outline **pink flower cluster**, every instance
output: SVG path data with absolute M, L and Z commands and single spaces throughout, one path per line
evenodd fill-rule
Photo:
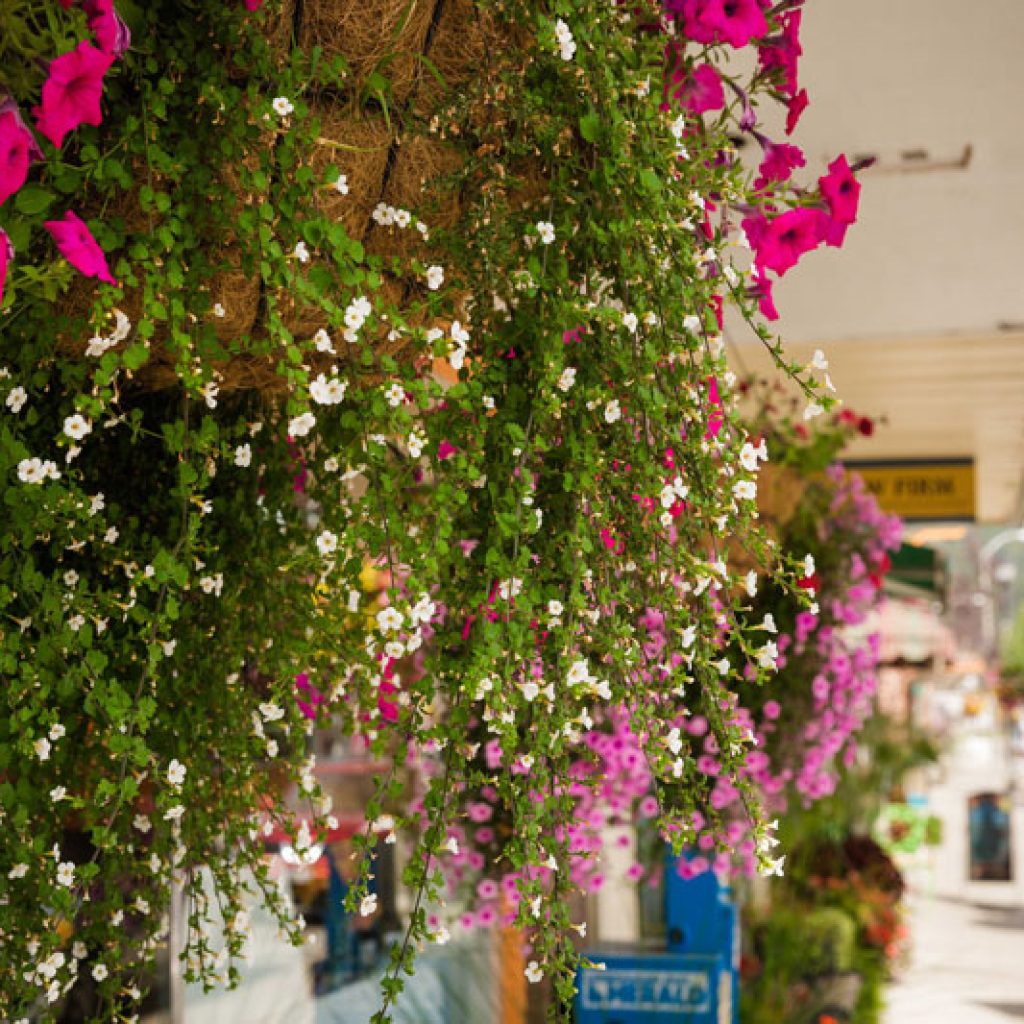
M 57 148 L 61 147 L 67 135 L 82 124 L 97 126 L 102 122 L 101 102 L 104 77 L 114 60 L 125 52 L 130 44 L 130 31 L 110 0 L 59 0 L 66 10 L 77 2 L 86 15 L 96 45 L 84 39 L 73 49 L 50 62 L 47 78 L 42 87 L 40 104 L 33 109 L 37 130 Z M 25 185 L 32 162 L 43 159 L 42 151 L 13 98 L 0 96 L 0 206 Z M 54 239 L 61 254 L 82 274 L 116 285 L 102 251 L 86 224 L 69 210 L 61 221 L 48 221 L 44 225 Z M 0 299 L 2 303 L 8 265 L 14 254 L 9 237 L 0 229 Z

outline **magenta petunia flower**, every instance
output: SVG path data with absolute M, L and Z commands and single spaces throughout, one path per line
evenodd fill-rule
M 767 30 L 767 23 L 759 0 L 667 0 L 666 9 L 679 22 L 682 34 L 688 40 L 705 44 L 725 42 L 737 48 L 745 46 L 753 39 L 764 35 Z
M 819 188 L 828 208 L 828 221 L 825 236 L 826 244 L 837 247 L 843 244 L 847 228 L 856 221 L 859 202 L 860 186 L 847 162 L 845 155 L 841 155 L 828 165 L 828 175 L 819 178 Z
M 0 227 L 0 304 L 2 304 L 5 284 L 9 262 L 15 256 L 15 251 L 9 237 L 4 230 Z
M 781 276 L 794 266 L 803 254 L 817 247 L 823 241 L 828 219 L 820 209 L 798 208 L 787 211 L 768 223 L 762 218 L 748 218 L 743 221 L 743 226 L 755 251 L 755 263 Z
M 764 157 L 759 168 L 759 175 L 754 184 L 755 189 L 760 190 L 775 182 L 786 182 L 790 177 L 794 169 L 804 166 L 806 162 L 803 151 L 797 146 L 764 140 Z
M 798 59 L 803 53 L 799 38 L 802 13 L 799 9 L 786 12 L 781 16 L 782 32 L 778 35 L 764 39 L 759 46 L 759 63 L 762 70 L 777 77 L 779 90 L 783 95 L 791 97 L 795 95 L 798 88 L 797 69 Z
M 708 64 L 700 64 L 688 75 L 685 68 L 681 66 L 672 72 L 669 92 L 679 105 L 695 114 L 721 109 L 726 103 L 721 79 L 715 68 Z
M 264 0 L 243 0 L 245 9 L 250 12 L 258 10 L 262 7 Z
M 114 60 L 113 53 L 105 53 L 84 40 L 73 50 L 58 57 L 50 64 L 49 77 L 43 86 L 41 106 L 34 109 L 38 130 L 57 147 L 61 145 L 66 134 L 81 124 L 99 125 L 103 119 L 100 104 L 103 86 L 103 77 Z
M 112 0 L 81 0 L 83 9 L 89 20 L 89 26 L 100 50 L 115 57 L 119 57 L 129 48 L 131 40 L 130 29 L 117 12 Z
M 804 111 L 807 107 L 809 103 L 809 98 L 806 89 L 801 89 L 790 99 L 787 105 L 787 114 L 785 128 L 786 135 L 791 135 L 795 129 Z
M 10 196 L 19 190 L 26 180 L 30 163 L 42 156 L 34 137 L 24 122 L 16 104 L 10 97 L 4 97 L 0 102 L 0 204 L 4 203 Z
M 82 274 L 114 285 L 118 284 L 110 273 L 104 253 L 94 238 L 85 222 L 71 211 L 67 211 L 62 220 L 44 222 L 44 227 L 52 236 L 61 254 Z

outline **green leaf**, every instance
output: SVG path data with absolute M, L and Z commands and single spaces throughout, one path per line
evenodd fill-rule
M 579 125 L 581 134 L 584 140 L 593 143 L 597 141 L 600 135 L 601 123 L 600 119 L 596 112 L 590 112 L 580 118 Z
M 45 187 L 33 184 L 27 184 L 15 196 L 15 208 L 20 212 L 28 216 L 37 216 L 47 211 L 56 199 L 55 193 Z

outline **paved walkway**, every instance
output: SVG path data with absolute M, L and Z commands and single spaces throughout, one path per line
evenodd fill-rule
M 1024 766 L 1011 756 L 1000 734 L 983 724 L 963 727 L 928 791 L 932 811 L 944 820 L 944 844 L 908 868 L 913 943 L 911 964 L 889 990 L 885 1024 L 1010 1024 L 1024 1019 Z M 1005 791 L 1016 775 L 1013 810 L 1014 883 L 972 882 L 967 880 L 967 798 L 980 791 Z

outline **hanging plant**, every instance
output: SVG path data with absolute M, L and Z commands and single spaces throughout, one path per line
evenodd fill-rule
M 3 52 L 8 98 L 0 111 L 1 485 L 8 526 L 0 538 L 1 812 L 8 839 L 0 855 L 0 1007 L 7 1018 L 50 1013 L 85 971 L 97 982 L 106 1021 L 130 1015 L 139 995 L 133 978 L 165 934 L 168 884 L 178 876 L 189 898 L 186 976 L 210 984 L 232 980 L 246 939 L 245 901 L 256 890 L 287 919 L 262 860 L 261 830 L 280 822 L 301 855 L 333 822 L 313 775 L 307 737 L 318 723 L 357 737 L 392 766 L 369 805 L 350 910 L 373 913 L 367 885 L 376 836 L 393 830 L 412 837 L 405 880 L 415 894 L 406 939 L 394 948 L 377 1021 L 386 1020 L 419 945 L 446 936 L 443 859 L 458 854 L 469 794 L 490 792 L 508 831 L 501 849 L 509 902 L 531 945 L 528 980 L 551 976 L 561 1004 L 569 1002 L 577 956 L 569 939 L 576 790 L 602 781 L 577 769 L 600 709 L 625 706 L 658 801 L 657 825 L 678 849 L 698 838 L 697 814 L 724 779 L 733 787 L 764 869 L 777 863 L 745 762 L 753 740 L 736 697 L 772 677 L 780 650 L 757 621 L 732 552 L 740 549 L 800 600 L 805 552 L 781 553 L 758 526 L 757 475 L 766 453 L 745 431 L 721 336 L 725 305 L 734 306 L 807 398 L 807 417 L 831 407 L 815 367 L 790 366 L 762 317 L 774 317 L 770 281 L 819 244 L 837 244 L 855 214 L 857 185 L 843 159 L 809 192 L 788 180 L 799 155 L 756 132 L 756 102 L 782 99 L 794 124 L 807 97 L 795 87 L 799 4 L 634 3 L 498 1 L 387 6 L 387 40 L 374 38 L 362 4 L 50 3 L 5 6 Z M 719 748 L 717 784 L 700 770 L 700 745 L 683 723 L 699 715 Z M 759 57 L 753 75 L 737 81 L 728 57 L 751 45 Z M 760 169 L 745 167 L 734 145 L 738 133 L 765 148 Z M 385 592 L 369 599 L 360 584 L 367 564 L 387 572 Z M 282 777 L 309 802 L 303 816 L 284 816 Z M 403 814 L 415 785 L 404 764 L 428 765 L 420 801 Z M 642 616 L 656 610 L 664 646 L 653 652 Z M 226 953 L 214 953 L 213 922 L 226 921 Z

